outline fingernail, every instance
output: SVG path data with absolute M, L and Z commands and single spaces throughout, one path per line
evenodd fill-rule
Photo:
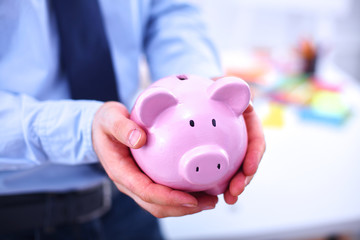
M 202 207 L 202 210 L 210 210 L 215 208 L 215 206 L 213 206 L 209 205 L 211 206 L 206 206 Z
M 197 205 L 188 203 L 186 203 L 181 206 L 188 207 L 197 207 Z
M 246 177 L 245 181 L 245 185 L 246 187 L 249 183 L 251 179 L 251 177 Z
M 132 147 L 135 147 L 138 143 L 139 142 L 141 137 L 141 132 L 137 129 L 133 129 L 135 130 L 132 130 L 130 134 L 128 139 L 129 143 Z

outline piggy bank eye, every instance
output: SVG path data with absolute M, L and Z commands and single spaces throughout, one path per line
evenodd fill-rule
M 190 120 L 189 123 L 191 127 L 194 127 L 195 125 L 194 121 L 192 120 Z
M 216 120 L 214 119 L 212 119 L 212 124 L 215 128 L 216 126 Z

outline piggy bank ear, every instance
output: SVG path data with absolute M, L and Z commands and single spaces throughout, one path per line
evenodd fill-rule
M 137 99 L 136 105 L 138 113 L 139 118 L 143 125 L 147 127 L 151 127 L 154 123 L 158 115 L 168 108 L 177 104 L 179 102 L 174 95 L 166 89 L 158 87 L 154 87 L 149 89 L 139 96 L 138 101 Z
M 218 80 L 213 83 L 208 89 L 211 99 L 222 102 L 230 107 L 234 111 L 237 116 L 241 115 L 247 107 L 250 101 L 250 96 L 251 96 L 249 87 L 246 82 L 240 79 L 235 77 L 226 77 Z

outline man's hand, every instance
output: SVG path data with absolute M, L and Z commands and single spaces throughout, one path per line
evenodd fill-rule
M 132 198 L 143 208 L 156 217 L 181 216 L 196 213 L 206 209 L 210 209 L 214 208 L 218 200 L 217 196 L 212 196 L 200 193 L 191 194 L 169 188 L 155 183 L 140 170 L 132 158 L 128 147 L 133 148 L 139 148 L 145 144 L 146 140 L 146 133 L 134 122 L 129 119 L 129 114 L 126 108 L 121 104 L 117 102 L 107 102 L 101 106 L 95 115 L 92 127 L 92 136 L 94 149 L 104 168 L 110 178 L 115 184 L 119 190 Z M 250 164 L 246 173 L 255 173 L 256 169 Z M 238 192 L 238 184 L 233 188 Z
M 263 131 L 260 119 L 259 119 L 254 110 L 252 105 L 250 104 L 243 114 L 245 121 L 247 129 L 248 137 L 248 146 L 246 155 L 240 171 L 234 176 L 230 182 L 229 187 L 224 194 L 224 198 L 227 204 L 232 204 L 236 203 L 239 195 L 243 192 L 245 188 L 250 182 L 257 170 L 259 164 L 265 151 L 266 145 Z

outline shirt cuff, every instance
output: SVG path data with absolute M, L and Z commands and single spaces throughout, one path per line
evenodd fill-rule
M 84 160 L 91 163 L 92 162 L 99 162 L 99 160 L 94 150 L 92 138 L 92 125 L 94 118 L 94 116 L 98 109 L 102 104 L 103 103 L 95 102 L 94 106 L 90 107 L 85 110 L 84 115 L 85 119 L 88 119 L 87 124 L 86 122 L 87 126 L 85 128 L 85 147 L 87 154 L 85 154 L 85 158 Z
M 92 140 L 92 125 L 95 113 L 103 103 L 98 101 L 80 100 L 62 100 L 60 101 L 49 101 L 45 102 L 34 121 L 33 130 L 35 134 L 34 143 L 43 151 L 46 156 L 44 160 L 60 164 L 81 164 L 98 162 L 98 158 L 94 150 Z

